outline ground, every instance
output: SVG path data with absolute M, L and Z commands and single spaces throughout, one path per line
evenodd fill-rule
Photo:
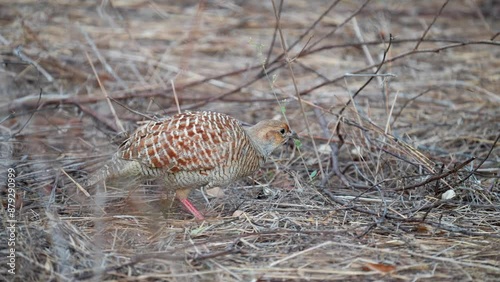
M 145 1 L 23 1 L 0 1 L 1 66 L 0 79 L 1 182 L 2 215 L 0 280 L 17 281 L 112 281 L 334 281 L 496 281 L 500 275 L 500 133 L 500 6 L 495 0 L 415 1 Z M 189 199 L 206 215 L 206 221 L 197 221 L 173 199 L 173 193 L 156 181 L 115 181 L 93 187 L 77 186 L 107 161 L 127 135 L 145 121 L 180 111 L 211 110 L 226 113 L 250 125 L 267 118 L 285 119 L 300 138 L 278 150 L 260 171 L 225 188 L 194 190 Z

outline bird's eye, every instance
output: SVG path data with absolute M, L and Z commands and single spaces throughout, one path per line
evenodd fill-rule
M 281 129 L 280 130 L 280 134 L 284 135 L 286 132 L 287 131 L 283 128 Z

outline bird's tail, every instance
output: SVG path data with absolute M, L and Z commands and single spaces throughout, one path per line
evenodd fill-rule
M 119 177 L 123 174 L 127 174 L 130 169 L 131 162 L 126 160 L 121 159 L 114 156 L 111 160 L 106 163 L 103 167 L 92 173 L 88 176 L 84 183 L 86 187 L 92 186 L 98 183 L 106 180 L 115 178 Z

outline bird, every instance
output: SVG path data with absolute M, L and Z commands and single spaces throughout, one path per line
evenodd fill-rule
M 250 175 L 262 167 L 271 153 L 296 135 L 285 122 L 276 120 L 263 120 L 252 126 L 246 128 L 236 119 L 223 113 L 208 111 L 195 111 L 182 113 L 156 120 L 152 120 L 135 130 L 119 147 L 117 151 L 103 167 L 89 176 L 86 182 L 86 186 L 92 186 L 99 182 L 124 177 L 131 177 L 162 179 L 166 189 L 175 191 L 176 197 L 196 219 L 203 221 L 204 217 L 188 199 L 191 189 L 205 187 L 219 187 L 226 186 L 236 180 Z

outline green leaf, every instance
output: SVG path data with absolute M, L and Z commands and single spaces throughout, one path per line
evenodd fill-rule
M 286 109 L 287 108 L 283 105 L 281 105 L 280 109 L 283 115 L 284 113 L 285 115 Z
M 301 141 L 298 139 L 294 139 L 294 143 L 297 148 L 300 149 L 302 145 Z
M 199 236 L 205 232 L 205 231 L 209 229 L 209 227 L 202 224 L 203 225 L 199 227 L 191 230 L 190 233 L 191 236 Z

